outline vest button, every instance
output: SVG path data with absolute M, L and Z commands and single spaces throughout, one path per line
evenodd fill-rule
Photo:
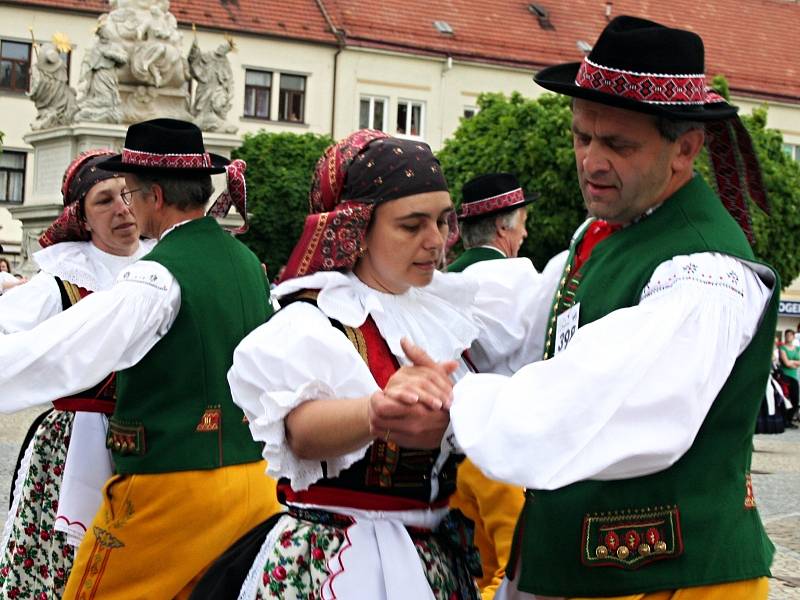
M 667 543 L 662 540 L 663 541 L 659 541 L 655 544 L 654 549 L 656 553 L 665 553 L 667 550 Z
M 603 559 L 607 557 L 608 555 L 608 551 L 607 547 L 603 545 L 598 545 L 595 551 L 597 558 Z
M 622 545 L 617 549 L 616 553 L 618 558 L 622 560 L 623 560 L 627 559 L 630 553 L 630 552 L 627 546 Z
M 651 549 L 650 545 L 646 543 L 641 543 L 638 547 L 637 551 L 640 556 L 647 556 L 651 553 Z

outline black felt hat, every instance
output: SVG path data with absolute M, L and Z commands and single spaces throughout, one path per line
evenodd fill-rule
M 507 212 L 529 204 L 539 197 L 538 193 L 525 195 L 516 177 L 509 173 L 492 173 L 479 176 L 465 183 L 462 189 L 462 198 L 461 211 L 458 216 L 461 221 L 468 221 L 484 217 L 489 215 Z
M 628 16 L 621 16 L 612 20 L 602 32 L 589 55 L 581 62 L 569 63 L 546 68 L 536 74 L 534 81 L 546 89 L 570 96 L 634 111 L 658 115 L 677 120 L 709 121 L 725 119 L 735 116 L 738 108 L 729 104 L 720 96 L 707 90 L 704 69 L 704 46 L 701 38 L 693 32 L 667 27 L 649 20 Z
M 98 165 L 102 169 L 117 172 L 141 173 L 208 174 L 223 173 L 230 161 L 222 156 L 206 152 L 201 131 L 197 126 L 190 122 L 166 118 L 161 118 L 133 124 L 128 128 L 122 153 L 111 157 Z

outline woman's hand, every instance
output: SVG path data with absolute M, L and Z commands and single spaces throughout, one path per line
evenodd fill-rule
M 439 446 L 443 434 L 449 423 L 449 415 L 446 411 L 452 400 L 452 382 L 449 376 L 457 369 L 458 363 L 454 361 L 436 363 L 423 351 L 404 338 L 401 342 L 404 352 L 415 365 L 401 368 L 390 378 L 384 390 L 375 393 L 370 397 L 369 408 L 370 433 L 377 439 L 393 440 L 401 446 L 415 448 L 435 448 Z
M 425 449 L 434 449 L 440 446 L 443 435 L 449 424 L 449 411 L 430 408 L 420 401 L 410 403 L 393 398 L 382 391 L 377 391 L 369 397 L 369 415 L 370 433 L 375 439 L 394 442 L 403 447 Z

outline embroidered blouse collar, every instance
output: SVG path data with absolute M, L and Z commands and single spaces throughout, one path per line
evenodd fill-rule
M 42 271 L 91 291 L 99 291 L 112 287 L 120 271 L 149 252 L 155 244 L 151 241 L 141 241 L 137 250 L 132 256 L 118 256 L 102 251 L 90 242 L 62 242 L 48 247 L 35 253 L 33 257 Z

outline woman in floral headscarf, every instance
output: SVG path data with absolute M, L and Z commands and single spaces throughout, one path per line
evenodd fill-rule
M 328 149 L 318 163 L 310 195 L 311 213 L 275 293 L 283 307 L 270 321 L 250 334 L 237 348 L 229 378 L 234 400 L 246 413 L 254 439 L 263 442 L 270 474 L 280 478 L 279 493 L 290 510 L 270 529 L 244 584 L 240 598 L 336 598 L 469 600 L 479 597 L 472 577 L 480 573 L 480 560 L 471 545 L 469 527 L 446 507 L 454 490 L 458 455 L 448 431 L 451 376 L 457 379 L 471 370 L 465 351 L 480 334 L 471 308 L 478 287 L 473 280 L 436 272 L 448 242 L 456 237 L 453 207 L 438 163 L 427 144 L 389 137 L 378 131 L 361 130 Z M 409 367 L 405 337 L 426 348 L 443 367 Z
M 105 447 L 105 414 L 113 410 L 114 378 L 112 373 L 101 385 L 75 396 L 54 401 L 55 409 L 41 416 L 32 427 L 22 453 L 12 494 L 12 504 L 3 535 L 0 565 L 0 596 L 20 598 L 61 598 L 70 571 L 74 552 L 100 503 L 102 485 L 111 473 L 110 459 Z M 39 239 L 42 250 L 33 255 L 42 270 L 27 283 L 5 293 L 0 299 L 0 335 L 29 329 L 59 313 L 92 292 L 110 288 L 122 269 L 148 252 L 153 243 L 140 242 L 136 221 L 122 199 L 125 181 L 120 175 L 98 169 L 96 164 L 114 153 L 104 150 L 95 150 L 79 155 L 66 170 L 62 187 L 64 211 Z

